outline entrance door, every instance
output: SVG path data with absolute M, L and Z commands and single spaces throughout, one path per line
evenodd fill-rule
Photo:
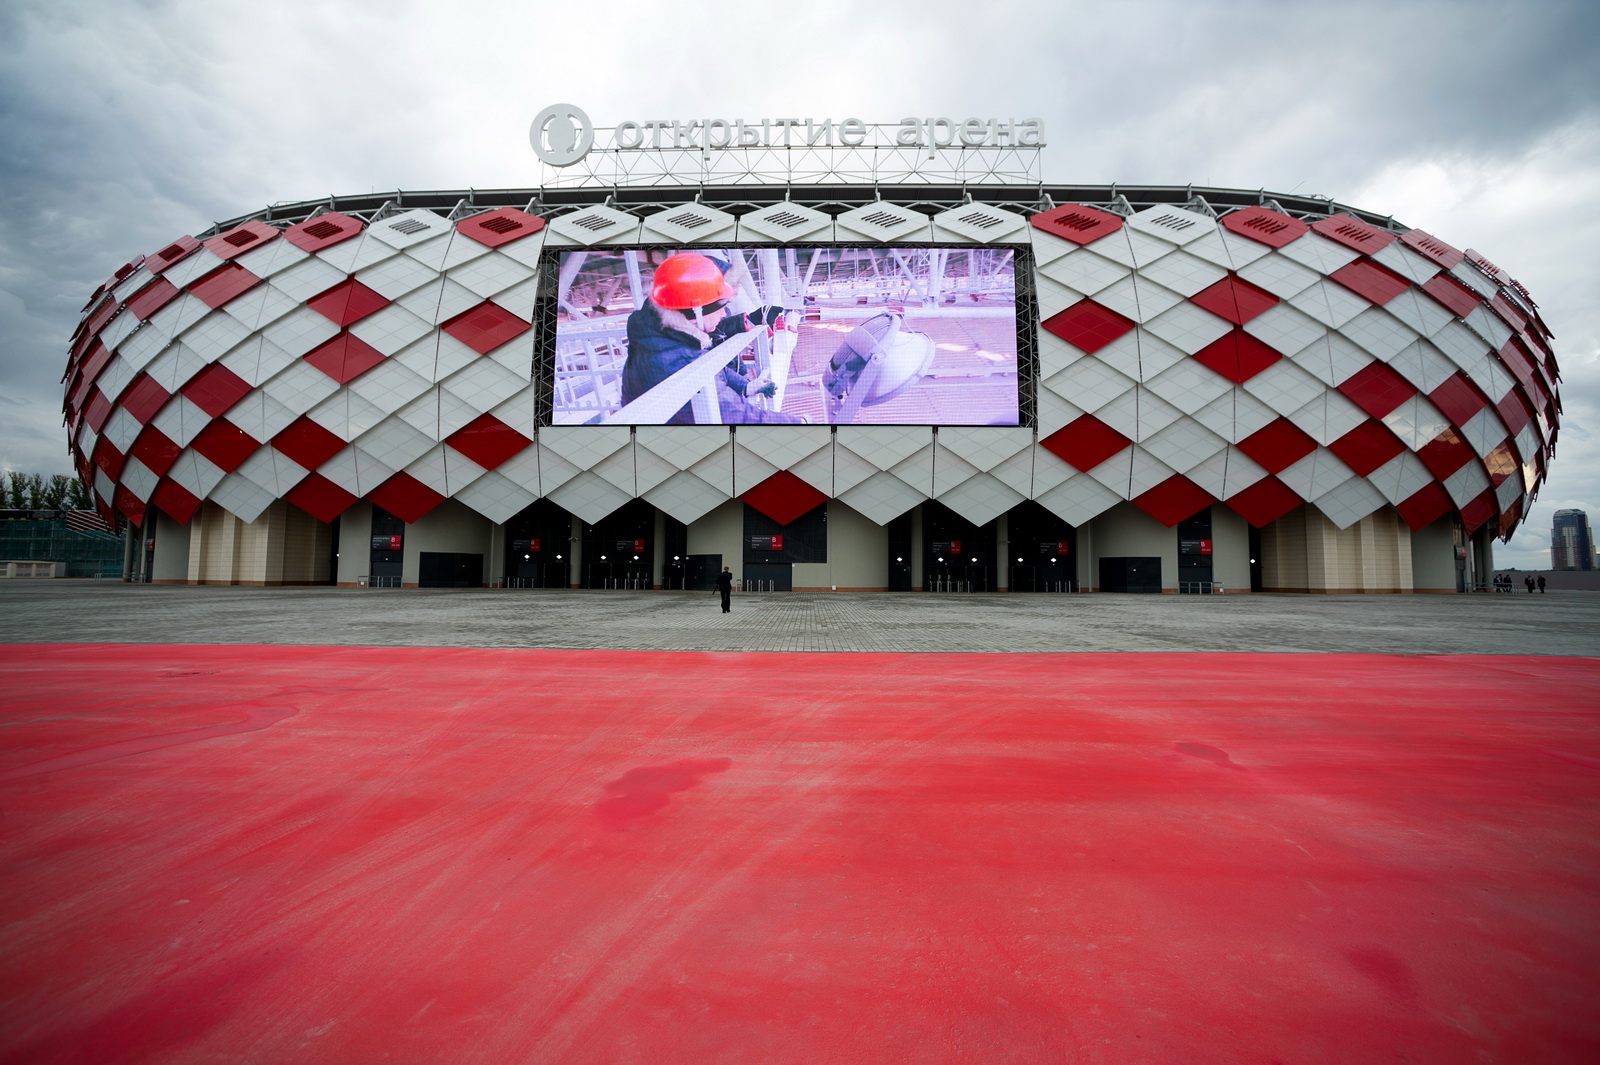
M 1099 561 L 1099 587 L 1102 592 L 1135 593 L 1149 593 L 1160 594 L 1162 590 L 1161 560 L 1158 556 L 1147 557 L 1130 556 L 1126 557 L 1102 557 Z

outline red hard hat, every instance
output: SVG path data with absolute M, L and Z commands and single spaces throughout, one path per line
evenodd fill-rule
M 689 310 L 732 298 L 734 293 L 716 262 L 708 256 L 692 253 L 671 256 L 656 269 L 650 298 L 660 308 L 676 310 Z

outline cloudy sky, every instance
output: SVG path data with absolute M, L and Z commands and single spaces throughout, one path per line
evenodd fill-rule
M 627 118 L 850 117 L 893 123 L 906 116 L 1043 117 L 1050 139 L 1044 170 L 1049 181 L 1216 185 L 1318 194 L 1384 214 L 1490 257 L 1528 286 L 1555 334 L 1565 412 L 1553 471 L 1523 529 L 1496 553 L 1499 565 L 1546 565 L 1552 511 L 1580 506 L 1600 523 L 1600 5 L 1590 0 L 1367 2 L 1272 0 L 950 3 L 937 0 L 610 3 L 357 0 L 0 0 L 0 468 L 70 473 L 59 409 L 66 342 L 88 293 L 123 261 L 268 203 L 371 190 L 534 186 L 541 174 L 525 138 L 531 116 L 549 103 L 574 102 L 603 125 Z

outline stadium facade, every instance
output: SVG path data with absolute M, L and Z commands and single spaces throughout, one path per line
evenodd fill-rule
M 137 526 L 127 570 L 141 579 L 184 583 L 696 588 L 726 563 L 748 588 L 866 590 L 1444 592 L 1481 585 L 1493 569 L 1492 540 L 1510 536 L 1543 478 L 1557 435 L 1559 373 L 1548 330 L 1526 290 L 1486 258 L 1388 218 L 1321 199 L 1205 187 L 750 185 L 397 193 L 280 205 L 178 240 L 117 270 L 86 303 L 64 378 L 71 455 L 106 516 Z M 666 423 L 691 386 L 647 418 L 615 393 L 630 341 L 623 326 L 651 294 L 649 272 L 674 253 L 749 262 L 745 303 L 785 307 L 801 348 L 859 335 L 865 314 L 931 322 L 917 374 L 929 389 L 1015 396 L 996 419 L 886 404 L 839 416 L 828 370 L 795 377 L 786 405 L 752 421 L 697 398 Z M 995 311 L 983 281 L 1008 270 L 1012 310 Z M 850 262 L 845 298 L 820 279 L 816 264 Z M 734 382 L 779 393 L 768 375 Z

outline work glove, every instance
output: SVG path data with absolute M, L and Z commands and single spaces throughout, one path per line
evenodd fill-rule
M 754 390 L 754 394 L 759 396 L 774 397 L 776 392 L 776 386 L 775 382 L 770 380 L 761 384 Z
M 777 306 L 763 306 L 746 313 L 745 320 L 747 329 L 752 329 L 760 327 L 777 328 L 782 328 L 783 322 L 784 308 Z

